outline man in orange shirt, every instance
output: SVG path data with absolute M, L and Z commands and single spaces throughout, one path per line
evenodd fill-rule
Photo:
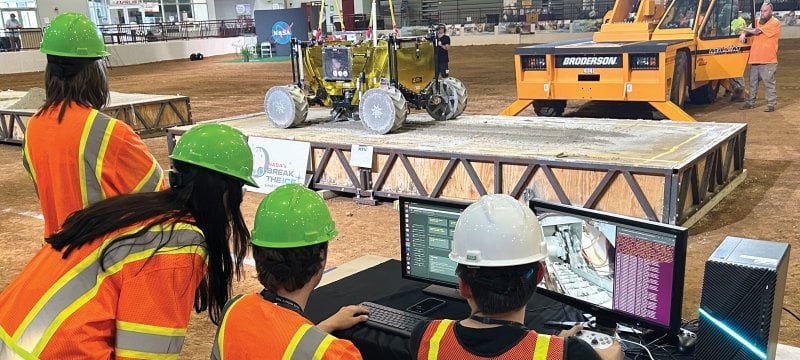
M 122 194 L 165 190 L 166 184 L 162 170 L 141 139 L 129 126 L 98 111 L 106 105 L 109 97 L 109 88 L 105 64 L 102 58 L 108 55 L 103 39 L 98 34 L 96 26 L 84 14 L 64 13 L 54 18 L 45 31 L 40 49 L 47 57 L 45 76 L 46 100 L 41 109 L 31 119 L 25 132 L 23 165 L 33 180 L 44 218 L 44 238 L 48 237 L 58 231 L 67 217 L 74 212 L 104 199 Z
M 750 68 L 749 94 L 746 101 L 742 106 L 742 110 L 754 108 L 759 80 L 764 82 L 767 105 L 764 111 L 769 112 L 775 111 L 777 100 L 775 73 L 777 66 L 777 55 L 780 30 L 780 22 L 772 16 L 773 7 L 771 3 L 766 2 L 761 6 L 760 17 L 754 28 L 750 27 L 744 28 L 739 38 L 742 43 L 746 43 L 748 37 L 752 38 L 749 60 Z

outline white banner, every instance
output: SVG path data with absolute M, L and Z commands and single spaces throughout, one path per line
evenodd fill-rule
M 277 187 L 284 184 L 295 183 L 303 184 L 306 178 L 306 172 L 309 161 L 310 151 L 310 143 L 294 141 L 255 137 L 251 136 L 248 141 L 253 153 L 253 177 L 260 188 L 245 186 L 246 190 L 263 193 L 269 193 Z

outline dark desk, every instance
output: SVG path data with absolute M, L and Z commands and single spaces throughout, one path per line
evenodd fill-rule
M 365 301 L 370 301 L 400 309 L 403 309 L 427 297 L 421 291 L 427 284 L 401 279 L 401 263 L 396 260 L 390 260 L 317 289 L 312 293 L 305 311 L 312 321 L 318 323 L 330 316 L 344 306 Z M 334 333 L 337 337 L 351 340 L 360 351 L 365 359 L 409 359 L 408 339 L 365 326 L 361 324 L 347 330 Z M 542 333 L 554 334 L 561 330 L 542 325 L 547 321 L 575 321 L 582 320 L 581 314 L 578 310 L 537 294 L 529 301 L 525 324 L 530 328 Z M 465 302 L 449 299 L 445 306 L 427 316 L 434 318 L 464 319 L 469 315 L 469 308 Z M 682 359 L 677 355 L 673 355 L 675 359 Z

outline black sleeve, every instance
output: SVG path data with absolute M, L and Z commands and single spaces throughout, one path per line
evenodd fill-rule
M 564 349 L 564 360 L 602 360 L 595 350 L 586 342 L 578 338 L 570 336 L 565 338 Z
M 449 45 L 451 44 L 451 40 L 449 36 L 445 35 L 441 37 L 440 41 L 442 45 Z
M 420 347 L 421 341 L 425 331 L 431 322 L 431 320 L 420 322 L 413 330 L 409 340 L 409 352 L 411 356 L 411 359 L 416 360 L 418 352 Z

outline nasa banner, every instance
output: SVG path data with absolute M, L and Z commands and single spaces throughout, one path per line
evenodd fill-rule
M 310 143 L 304 142 L 264 138 L 250 136 L 248 142 L 253 153 L 253 177 L 259 187 L 244 186 L 247 191 L 269 193 L 277 187 L 284 184 L 297 183 L 304 184 L 310 156 Z
M 254 13 L 258 43 L 269 42 L 273 45 L 273 50 L 277 56 L 290 56 L 290 42 L 293 37 L 302 40 L 308 40 L 309 27 L 305 8 L 295 8 L 293 9 L 265 10 L 256 10 Z

